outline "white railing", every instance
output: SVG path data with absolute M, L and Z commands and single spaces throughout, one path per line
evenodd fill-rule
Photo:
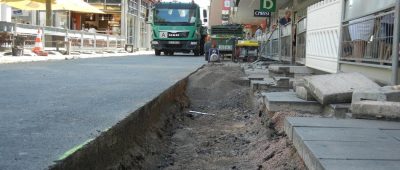
M 306 66 L 320 70 L 332 73 L 336 73 L 338 71 L 339 49 L 339 40 L 341 19 L 342 7 L 343 0 L 325 0 L 313 5 L 308 8 L 307 15 L 306 38 L 307 36 L 306 57 Z
M 122 50 L 125 46 L 125 38 L 120 36 L 86 32 L 87 31 L 70 30 L 61 28 L 49 27 L 42 27 L 30 25 L 22 24 L 18 24 L 0 21 L 0 32 L 4 32 L 9 33 L 11 38 L 19 37 L 23 37 L 24 40 L 23 45 L 24 48 L 32 48 L 34 45 L 35 39 L 38 34 L 38 29 L 43 33 L 42 38 L 45 50 L 63 50 L 72 52 L 75 51 L 81 52 L 88 51 L 111 51 Z M 7 46 L 10 47 L 14 45 L 10 44 Z M 11 43 L 15 43 L 12 40 Z
M 295 59 L 296 63 L 304 65 L 305 64 L 306 48 L 306 43 L 307 25 L 307 19 L 306 17 L 299 20 L 296 25 L 296 42 L 295 55 Z

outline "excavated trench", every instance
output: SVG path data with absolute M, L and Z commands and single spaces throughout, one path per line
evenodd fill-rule
M 267 114 L 263 114 L 258 107 L 258 103 L 248 87 L 243 85 L 238 78 L 245 76 L 240 66 L 207 65 L 186 78 L 180 81 L 157 97 L 88 144 L 65 159 L 50 168 L 53 169 L 170 169 L 305 169 L 304 165 L 296 152 L 281 130 L 275 128 L 283 118 L 279 117 L 266 118 Z

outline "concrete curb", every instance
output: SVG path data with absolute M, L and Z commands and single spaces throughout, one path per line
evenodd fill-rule
M 0 64 L 22 63 L 33 62 L 53 61 L 62 60 L 84 59 L 91 58 L 99 58 L 118 57 L 129 56 L 153 54 L 153 52 L 151 51 L 137 51 L 139 52 L 129 53 L 117 53 L 97 54 L 92 54 L 72 55 L 60 55 L 40 56 L 23 56 L 19 57 L 11 56 L 0 56 Z
M 161 146 L 166 145 L 163 139 L 168 137 L 167 132 L 175 127 L 174 121 L 182 117 L 182 110 L 189 105 L 189 100 L 186 94 L 186 90 L 188 82 L 188 78 L 204 66 L 198 69 L 166 90 L 157 97 L 150 101 L 146 104 L 132 113 L 127 117 L 92 141 L 85 145 L 80 149 L 48 168 L 58 170 L 81 169 L 143 169 L 143 167 L 152 167 L 149 169 L 158 169 L 156 162 L 160 162 L 157 153 L 161 153 L 165 152 Z

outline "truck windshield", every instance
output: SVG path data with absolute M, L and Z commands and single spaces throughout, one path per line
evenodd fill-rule
M 155 9 L 154 16 L 154 23 L 156 24 L 175 25 L 193 25 L 196 21 L 195 10 L 193 9 Z

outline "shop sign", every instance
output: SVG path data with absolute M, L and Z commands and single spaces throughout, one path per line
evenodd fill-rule
M 256 10 L 254 10 L 254 17 L 271 17 L 271 12 Z
M 276 0 L 260 0 L 260 11 L 275 12 L 276 10 Z
M 221 9 L 226 10 L 230 10 L 231 6 L 231 0 L 223 0 L 223 8 Z

